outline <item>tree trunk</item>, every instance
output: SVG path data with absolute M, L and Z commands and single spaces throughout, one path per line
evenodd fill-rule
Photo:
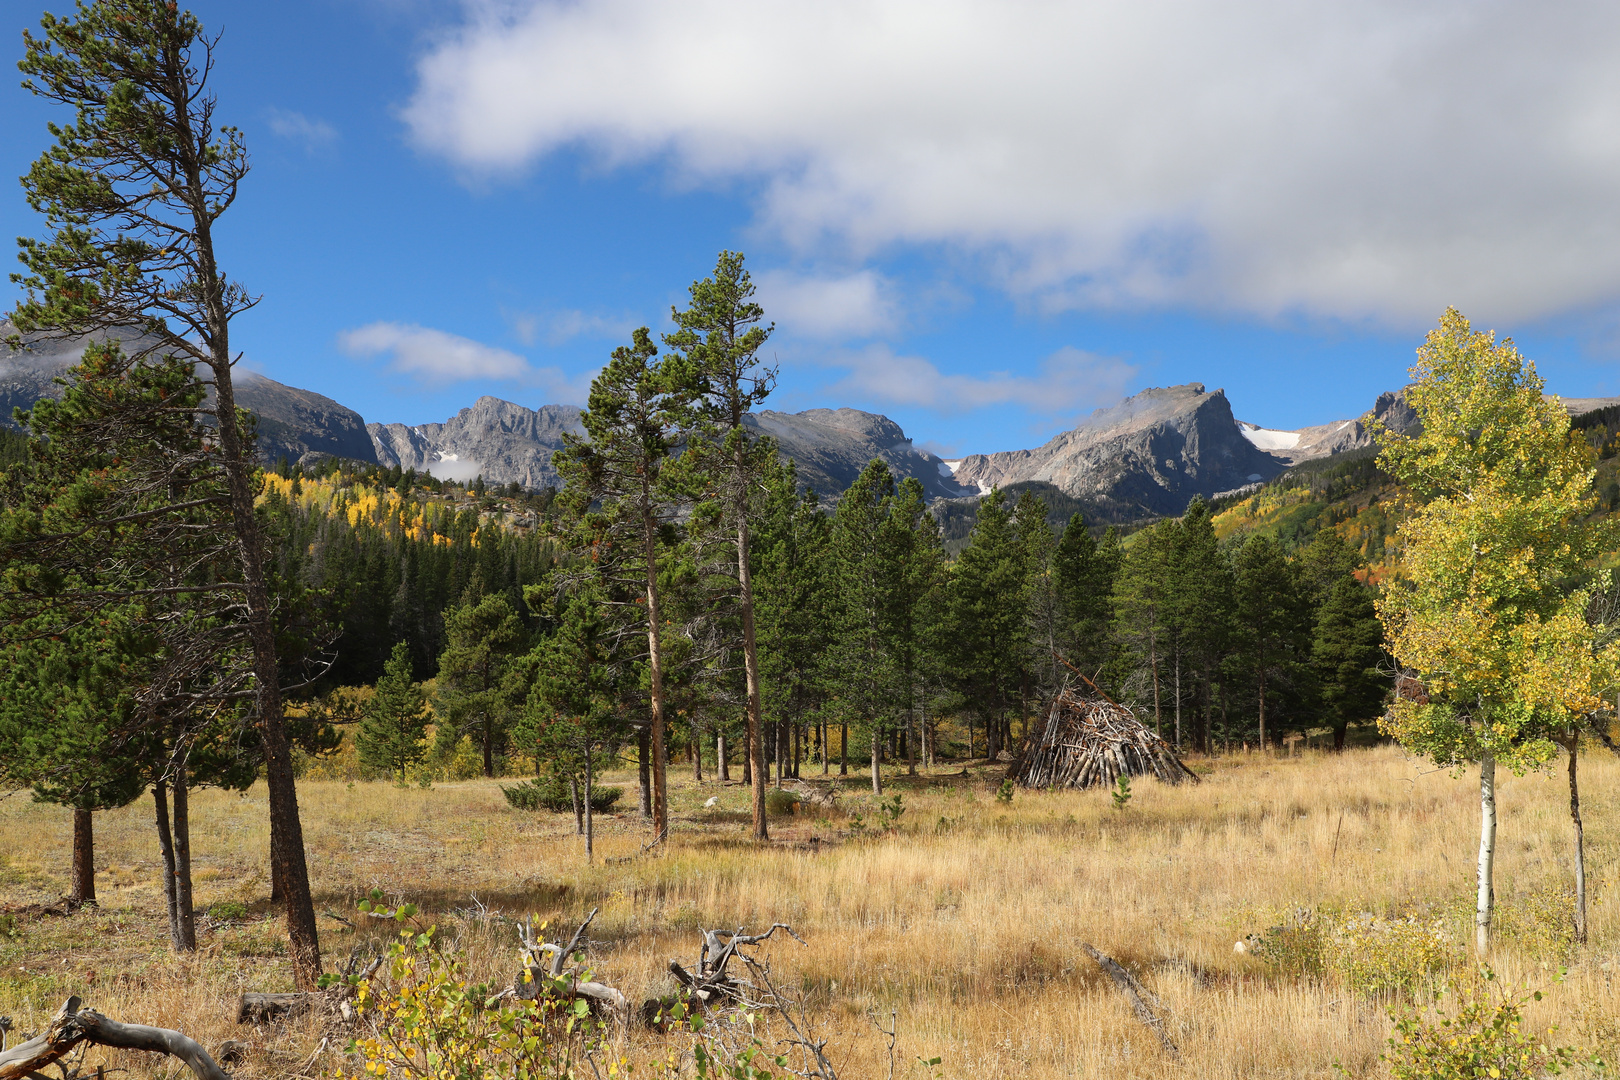
M 1174 657 L 1175 726 L 1175 744 L 1177 751 L 1181 751 L 1183 743 L 1182 720 L 1182 696 L 1180 676 L 1181 672 L 1181 651 L 1178 643 Z
M 650 728 L 645 727 L 638 728 L 637 736 L 638 772 L 640 803 L 640 813 L 645 818 L 652 818 L 650 743 Z
M 189 840 L 189 787 L 185 767 L 182 763 L 176 770 L 173 786 L 173 829 L 175 889 L 174 902 L 180 937 L 186 952 L 196 952 L 195 912 L 191 872 L 191 854 Z
M 701 731 L 694 720 L 691 725 L 690 742 L 689 749 L 692 757 L 694 781 L 699 784 L 703 783 L 704 778 L 703 773 L 702 756 L 703 742 L 701 738 Z
M 1162 739 L 1163 735 L 1162 707 L 1156 645 L 1156 613 L 1150 612 L 1149 636 L 1150 652 L 1150 670 L 1153 686 L 1153 691 L 1155 726 L 1155 734 Z
M 244 445 L 236 413 L 225 284 L 216 262 L 201 172 L 202 157 L 189 121 L 189 110 L 180 110 L 183 141 L 187 144 L 185 185 L 192 195 L 198 263 L 197 276 L 203 286 L 209 334 L 207 361 L 214 377 L 217 431 L 242 569 L 246 617 L 254 658 L 257 718 L 262 734 L 271 822 L 280 839 L 273 852 L 282 864 L 281 880 L 286 894 L 286 915 L 295 984 L 300 990 L 315 991 L 321 971 L 319 945 L 282 700 L 273 607 L 264 566 L 264 545 L 255 505 L 257 465 L 252 447 Z
M 483 773 L 486 778 L 493 778 L 494 774 L 493 763 L 493 719 L 486 715 L 482 727 L 482 747 Z
M 68 899 L 73 906 L 95 906 L 97 902 L 94 871 L 93 815 L 88 809 L 73 808 L 73 839 L 71 885 Z
M 827 776 L 830 772 L 830 726 L 823 717 L 818 723 L 818 738 L 819 744 L 818 748 L 821 760 L 821 773 Z
M 653 823 L 656 843 L 667 841 L 669 825 L 668 805 L 665 700 L 662 669 L 660 612 L 657 582 L 656 541 L 656 522 L 651 515 L 643 513 L 643 555 L 646 566 L 646 591 L 648 614 L 649 680 L 650 684 Z
M 720 780 L 728 783 L 731 779 L 729 771 L 729 750 L 724 732 L 717 734 L 717 764 Z
M 585 845 L 588 864 L 592 864 L 594 860 L 593 834 L 593 816 L 591 798 L 593 791 L 593 766 L 591 748 L 587 745 L 586 759 L 584 810 L 584 825 Z
M 1257 684 L 1258 694 L 1258 745 L 1264 750 L 1267 746 L 1266 717 L 1266 677 L 1264 653 L 1261 649 L 1259 660 L 1258 680 Z
M 882 782 L 880 766 L 880 729 L 874 724 L 871 736 L 871 784 L 873 794 L 881 796 L 882 792 Z
M 998 758 L 1000 747 L 1001 726 L 997 717 L 986 717 L 987 752 L 986 757 L 987 761 L 993 762 Z
M 1480 769 L 1481 826 L 1477 873 L 1476 932 L 1476 950 L 1481 958 L 1486 956 L 1489 945 L 1491 919 L 1494 905 L 1494 892 L 1493 881 L 1495 837 L 1497 819 L 1495 793 L 1495 763 L 1493 754 L 1488 752 L 1482 757 Z
M 848 722 L 842 722 L 840 729 L 840 751 L 841 757 L 839 776 L 848 776 Z
M 1577 773 L 1579 740 L 1579 729 L 1572 727 L 1568 744 L 1569 757 L 1568 772 L 1571 816 L 1573 825 L 1575 890 L 1574 929 L 1576 942 L 1584 945 L 1587 940 L 1586 891 L 1583 826 L 1581 816 Z
M 792 725 L 791 733 L 792 753 L 791 758 L 792 766 L 791 775 L 796 779 L 800 779 L 801 756 L 805 740 L 802 736 L 800 724 L 796 722 Z
M 745 743 L 742 761 L 743 771 L 742 782 L 751 786 L 753 774 L 752 763 L 752 758 L 749 752 L 747 735 L 745 731 Z
M 179 923 L 176 895 L 176 871 L 172 832 L 170 826 L 167 783 L 159 779 L 153 786 L 153 793 L 156 823 L 164 869 L 164 894 L 173 952 L 180 953 L 186 951 Z
M 581 802 L 578 777 L 570 774 L 569 785 L 573 810 L 576 818 L 576 834 L 581 835 L 585 834 L 585 825 L 584 812 Z
M 908 771 L 908 775 L 917 776 L 917 763 L 915 726 L 915 718 L 912 711 L 908 709 L 904 740 Z
M 753 768 L 752 787 L 753 835 L 756 840 L 767 840 L 769 835 L 765 801 L 767 777 L 764 772 L 762 707 L 751 575 L 749 534 L 745 504 L 734 507 L 737 517 L 737 546 L 739 589 L 739 607 L 742 620 L 744 664 L 746 688 L 749 752 Z

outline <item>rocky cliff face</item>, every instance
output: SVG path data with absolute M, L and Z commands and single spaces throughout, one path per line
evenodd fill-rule
M 258 416 L 258 457 L 269 465 L 285 457 L 294 462 L 330 456 L 376 461 L 361 415 L 320 394 L 290 387 L 246 369 L 237 369 L 234 379 L 237 404 Z M 63 388 L 54 381 L 81 358 L 88 339 L 53 340 L 36 337 L 25 340 L 22 350 L 11 350 L 0 344 L 0 423 L 14 428 L 13 408 L 28 408 L 43 397 L 60 398 Z M 132 334 L 120 334 L 127 348 L 138 347 L 138 339 Z M 14 331 L 9 321 L 0 323 L 0 340 Z
M 551 404 L 536 410 L 487 396 L 442 424 L 414 426 L 374 423 L 366 426 L 381 464 L 426 471 L 445 479 L 469 480 L 481 474 L 489 483 L 517 482 L 532 489 L 561 483 L 551 463 L 552 455 L 563 446 L 563 433 L 583 434 L 578 407 Z M 873 457 L 885 459 L 898 477 L 917 476 L 929 497 L 964 495 L 938 457 L 915 449 L 897 424 L 883 416 L 845 408 L 812 410 L 794 414 L 771 411 L 750 414 L 746 422 L 752 429 L 777 439 L 783 455 L 796 461 L 801 481 L 819 494 L 835 497 L 845 491 Z
M 848 408 L 785 413 L 768 410 L 749 415 L 747 422 L 756 430 L 777 440 L 782 455 L 795 461 L 800 482 L 822 496 L 836 497 L 849 487 L 874 457 L 886 461 L 898 480 L 913 476 L 921 482 L 928 499 L 973 494 L 973 488 L 964 489 L 952 476 L 942 459 L 914 447 L 898 424 L 888 417 Z
M 370 424 L 366 427 L 377 459 L 382 465 L 416 469 L 446 479 L 466 481 L 481 475 L 490 483 L 518 483 L 531 490 L 560 484 L 551 457 L 563 444 L 564 433 L 582 434 L 579 408 L 567 405 L 547 405 L 535 410 L 487 395 L 445 422 L 410 427 L 402 424 Z
M 1374 417 L 1395 433 L 1403 434 L 1420 428 L 1416 414 L 1406 401 L 1403 391 L 1385 391 L 1378 397 L 1372 410 L 1355 419 L 1337 421 L 1290 431 L 1267 430 L 1249 422 L 1239 422 L 1244 436 L 1260 448 L 1291 465 L 1344 452 L 1369 448 L 1375 445 L 1369 423 Z
M 1057 436 L 1039 449 L 970 456 L 958 463 L 954 479 L 983 491 L 1021 481 L 1048 481 L 1068 495 L 1105 507 L 1113 514 L 1164 515 L 1181 513 L 1195 496 L 1208 497 L 1270 478 L 1283 470 L 1285 463 L 1243 437 L 1222 390 L 1207 392 L 1201 383 L 1147 390 L 1111 408 L 1098 410 L 1073 430 Z

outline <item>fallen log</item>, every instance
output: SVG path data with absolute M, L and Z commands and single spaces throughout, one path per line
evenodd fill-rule
M 1162 1009 L 1163 1005 L 1126 969 L 1088 943 L 1082 943 L 1082 947 L 1098 964 L 1130 1002 L 1138 1019 L 1156 1035 L 1166 1051 L 1176 1060 L 1180 1059 L 1179 1051 L 1169 1036 L 1163 1020 L 1152 1011 L 1147 1002 L 1151 1001 Z
M 310 993 L 243 993 L 239 999 L 237 1023 L 261 1023 L 280 1018 L 293 1016 L 306 1011 L 318 995 Z
M 75 996 L 68 999 L 55 1015 L 44 1033 L 0 1053 L 0 1080 L 21 1080 L 58 1061 L 80 1043 L 163 1054 L 179 1058 L 201 1080 L 231 1080 L 202 1045 L 177 1031 L 110 1020 L 91 1009 L 80 1009 L 80 999 Z

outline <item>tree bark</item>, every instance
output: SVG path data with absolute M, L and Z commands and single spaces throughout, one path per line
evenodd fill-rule
M 840 748 L 841 758 L 839 776 L 847 776 L 848 772 L 848 725 L 845 721 L 840 728 Z
M 656 522 L 650 514 L 643 513 L 643 556 L 646 568 L 646 588 L 648 627 L 649 673 L 652 721 L 651 737 L 653 801 L 653 823 L 656 843 L 667 841 L 669 825 L 668 808 L 665 699 L 661 647 L 661 619 L 657 581 L 656 542 Z M 644 503 L 651 493 L 644 487 Z
M 71 883 L 68 899 L 74 906 L 97 905 L 95 884 L 93 829 L 93 812 L 87 809 L 73 808 L 73 839 Z
M 159 779 L 153 786 L 153 793 L 156 823 L 164 869 L 164 894 L 173 952 L 179 953 L 187 951 L 179 922 L 176 892 L 176 870 L 172 831 L 170 825 L 167 783 Z
M 180 936 L 185 952 L 196 951 L 195 913 L 191 872 L 191 853 L 189 839 L 189 787 L 185 767 L 182 763 L 176 770 L 173 786 L 173 811 L 175 888 L 174 901 Z
M 592 750 L 589 744 L 586 745 L 585 766 L 584 829 L 587 864 L 594 864 L 594 850 L 593 813 L 591 801 L 593 790 L 593 773 Z
M 1477 874 L 1476 931 L 1476 951 L 1482 959 L 1488 953 L 1491 921 L 1494 904 L 1494 886 L 1493 882 L 1495 837 L 1497 819 L 1495 793 L 1495 756 L 1488 752 L 1482 756 L 1480 768 L 1481 827 Z
M 645 818 L 652 818 L 650 746 L 650 729 L 644 726 L 637 729 L 638 774 L 640 801 L 640 813 Z
M 882 780 L 880 766 L 880 733 L 878 727 L 874 725 L 871 737 L 871 783 L 873 795 L 882 795 Z
M 769 836 L 765 799 L 767 778 L 764 773 L 762 708 L 750 560 L 750 543 L 745 498 L 734 508 L 737 515 L 736 541 L 738 561 L 739 605 L 742 620 L 744 661 L 747 701 L 749 752 L 753 767 L 752 786 L 753 834 L 756 840 L 767 840 Z M 745 451 L 739 447 L 739 460 Z
M 695 720 L 691 723 L 690 752 L 692 757 L 694 781 L 700 784 L 704 781 L 702 760 L 703 742 L 701 738 L 701 732 Z
M 717 735 L 717 766 L 720 780 L 728 783 L 731 779 L 729 769 L 729 750 L 725 734 L 722 732 Z
M 1573 846 L 1575 885 L 1574 929 L 1576 942 L 1584 945 L 1587 941 L 1586 880 L 1584 858 L 1584 842 L 1577 774 L 1579 739 L 1579 729 L 1572 726 L 1567 747 L 1569 752 L 1568 775 L 1571 814 L 1573 829 Z

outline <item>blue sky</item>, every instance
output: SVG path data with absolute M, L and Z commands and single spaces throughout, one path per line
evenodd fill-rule
M 1035 446 L 1088 412 L 1147 386 L 1196 381 L 1225 388 L 1240 418 L 1292 428 L 1357 414 L 1402 381 L 1416 344 L 1447 303 L 1515 338 L 1565 396 L 1620 395 L 1616 302 L 1620 293 L 1620 77 L 1612 72 L 1620 25 L 1605 5 L 1567 5 L 1553 18 L 1517 5 L 1370 3 L 1337 13 L 1247 0 L 1215 9 L 1136 3 L 1069 5 L 961 0 L 826 3 L 479 0 L 460 5 L 395 0 L 274 4 L 198 3 L 193 9 L 221 38 L 214 81 L 222 119 L 243 128 L 256 166 L 219 237 L 226 268 L 264 298 L 232 331 L 251 368 L 330 396 L 376 421 L 439 421 L 486 393 L 531 405 L 581 399 L 592 373 L 637 324 L 658 327 L 723 247 L 745 251 L 777 330 L 769 352 L 782 369 L 772 408 L 850 405 L 892 415 L 913 438 L 947 455 Z M 44 147 L 50 110 L 16 88 L 0 91 L 0 154 L 13 177 Z M 0 194 L 0 232 L 38 231 L 17 190 Z M 6 3 L 15 53 L 40 4 Z

